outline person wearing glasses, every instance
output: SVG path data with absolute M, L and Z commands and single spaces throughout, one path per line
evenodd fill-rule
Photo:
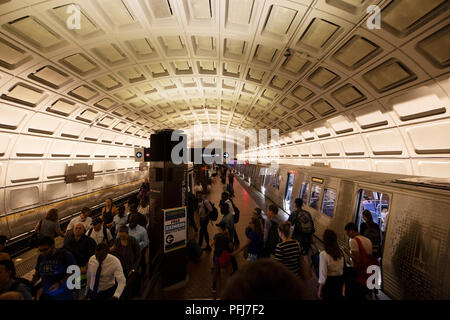
M 38 300 L 73 300 L 74 291 L 70 290 L 67 285 L 67 280 L 70 275 L 66 272 L 68 267 L 76 264 L 74 256 L 68 251 L 62 248 L 56 248 L 54 239 L 50 237 L 42 237 L 38 243 L 38 247 L 40 254 L 38 258 L 33 277 L 31 281 L 33 285 L 41 278 L 43 287 L 42 294 L 38 294 Z

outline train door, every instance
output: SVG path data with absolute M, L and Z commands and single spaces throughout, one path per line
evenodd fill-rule
M 288 173 L 287 175 L 287 179 L 285 192 L 284 203 L 284 210 L 289 213 L 290 213 L 290 206 L 292 194 L 292 192 L 294 181 L 295 175 L 292 173 Z
M 360 189 L 358 192 L 358 198 L 355 217 L 355 223 L 359 230 L 360 234 L 370 239 L 372 243 L 373 254 L 381 259 L 383 251 L 386 229 L 388 221 L 390 202 L 390 198 L 388 194 L 382 192 L 366 189 Z M 371 219 L 379 228 L 369 228 L 367 220 Z M 380 277 L 378 280 L 378 285 L 382 287 L 382 279 L 380 273 Z M 363 212 L 367 210 L 367 211 L 371 212 L 364 217 Z
M 381 233 L 381 239 L 383 242 L 388 219 L 389 211 L 389 196 L 385 193 L 380 192 L 371 190 L 364 189 L 360 189 L 358 193 L 358 199 L 356 212 L 355 219 L 355 223 L 359 229 L 360 233 L 364 233 L 367 224 L 363 215 L 363 211 L 368 210 L 371 214 L 372 220 L 378 227 Z M 367 217 L 370 219 L 370 216 Z M 363 228 L 361 231 L 361 227 Z
M 306 205 L 308 194 L 308 189 L 309 183 L 307 182 L 303 182 L 301 186 L 300 195 L 299 193 L 299 198 L 302 199 L 303 205 Z
M 261 169 L 262 171 L 263 176 L 262 179 L 261 190 L 262 194 L 265 194 L 265 184 L 266 178 L 267 168 L 263 168 Z

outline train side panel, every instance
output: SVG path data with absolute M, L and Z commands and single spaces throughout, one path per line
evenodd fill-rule
M 449 258 L 450 236 L 450 199 L 427 198 L 422 195 L 413 195 L 396 192 L 393 197 L 387 229 L 385 245 L 383 253 L 383 289 L 390 296 L 397 299 L 450 299 L 450 271 Z

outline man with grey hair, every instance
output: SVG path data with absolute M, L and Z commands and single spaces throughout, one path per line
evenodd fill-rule
M 90 258 L 95 252 L 96 242 L 92 238 L 85 235 L 85 228 L 83 222 L 78 222 L 73 229 L 73 234 L 68 238 L 64 242 L 64 248 L 72 253 L 76 261 L 76 264 L 80 267 L 81 271 L 81 289 L 86 285 L 86 279 L 87 265 Z

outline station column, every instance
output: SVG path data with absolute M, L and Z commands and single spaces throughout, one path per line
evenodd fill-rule
M 172 148 L 180 142 L 171 140 L 173 130 L 164 130 L 151 135 L 150 148 L 150 167 L 149 171 L 150 193 L 150 222 L 151 226 L 150 243 L 150 260 L 156 256 L 162 254 L 162 283 L 163 287 L 168 287 L 186 280 L 186 230 L 187 226 L 186 219 L 184 187 L 186 187 L 185 172 L 187 168 L 187 163 L 175 164 L 172 162 L 171 155 Z

